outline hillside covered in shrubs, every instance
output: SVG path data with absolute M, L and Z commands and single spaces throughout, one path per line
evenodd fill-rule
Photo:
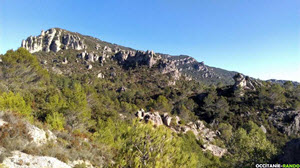
M 52 51 L 47 52 L 42 50 L 31 53 L 23 47 L 15 51 L 11 50 L 1 56 L 0 71 L 0 120 L 5 124 L 0 124 L 0 161 L 4 167 L 8 160 L 17 151 L 30 156 L 45 156 L 54 158 L 70 167 L 185 167 L 252 167 L 259 163 L 294 163 L 298 160 L 285 156 L 286 142 L 299 138 L 300 128 L 300 87 L 288 82 L 281 85 L 241 76 L 233 78 L 225 82 L 200 82 L 206 78 L 194 78 L 175 69 L 172 64 L 177 67 L 180 63 L 165 62 L 163 57 L 151 63 L 151 67 L 136 56 L 134 64 L 129 60 L 130 54 L 115 61 L 118 52 L 111 52 L 103 46 L 114 47 L 105 43 L 99 43 L 99 50 L 95 48 L 98 44 L 85 39 L 86 48 L 63 48 L 56 52 Z M 136 111 L 143 109 L 151 114 L 157 112 L 162 116 L 166 114 L 171 117 L 170 124 L 155 125 L 154 119 L 141 120 L 136 117 Z M 40 143 L 31 143 L 34 139 L 29 132 L 28 125 L 53 133 L 56 138 Z M 180 129 L 199 120 L 204 123 L 205 129 L 194 134 L 193 129 L 184 132 Z M 98 60 L 88 61 L 78 57 L 84 52 L 99 53 Z M 217 156 L 210 150 L 205 150 L 208 144 L 225 149 L 226 153 L 221 156 Z M 215 134 L 211 140 L 204 138 L 204 130 L 210 130 Z M 25 161 L 17 165 L 31 165 Z M 112 55 L 103 60 L 104 56 L 100 54 Z M 214 75 L 209 68 L 205 72 Z M 153 54 L 151 58 L 157 59 L 158 55 Z M 141 58 L 146 57 L 148 53 L 144 53 Z M 230 80 L 236 83 L 228 84 Z M 45 133 L 47 138 L 50 133 Z M 206 81 L 212 80 L 215 76 Z M 83 162 L 73 162 L 79 160 Z

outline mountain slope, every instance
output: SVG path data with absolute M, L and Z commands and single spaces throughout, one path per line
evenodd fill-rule
M 168 73 L 172 72 L 177 79 L 180 75 L 208 84 L 213 84 L 222 83 L 228 85 L 234 82 L 232 78 L 237 72 L 228 71 L 218 68 L 211 67 L 206 65 L 202 62 L 197 62 L 193 57 L 181 55 L 179 56 L 172 56 L 165 54 L 155 53 L 151 51 L 144 52 L 114 44 L 109 43 L 89 36 L 85 36 L 80 34 L 57 28 L 53 28 L 46 31 L 42 31 L 41 35 L 34 37 L 31 36 L 22 41 L 22 46 L 32 53 L 46 52 L 52 55 L 58 55 L 67 59 L 81 58 L 85 59 L 88 62 L 96 62 L 102 64 L 108 60 L 115 60 L 120 64 L 127 67 L 131 67 L 137 65 L 147 65 L 151 67 L 157 63 L 163 69 L 163 73 Z

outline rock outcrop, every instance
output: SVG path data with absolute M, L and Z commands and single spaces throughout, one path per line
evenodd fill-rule
M 79 58 L 85 61 L 93 63 L 95 62 L 104 63 L 105 59 L 105 57 L 103 56 L 100 57 L 97 53 L 91 52 L 89 53 L 85 51 L 83 52 L 82 52 L 78 54 L 77 53 L 77 58 Z
M 233 85 L 234 90 L 239 89 L 246 90 L 250 90 L 255 91 L 257 86 L 258 87 L 261 86 L 261 82 L 260 84 L 259 82 L 255 80 L 250 78 L 250 77 L 242 75 L 241 73 L 238 73 L 233 77 L 235 81 L 234 87 Z
M 1 117 L 5 114 L 2 112 L 0 112 L 0 127 L 8 126 L 10 128 L 18 123 L 22 122 L 24 130 L 27 130 L 23 133 L 28 134 L 28 135 L 31 140 L 32 141 L 28 142 L 24 140 L 23 142 L 24 146 L 28 145 L 29 144 L 33 144 L 36 146 L 40 146 L 45 144 L 50 141 L 55 142 L 57 138 L 50 130 L 46 130 L 46 131 L 37 127 L 33 125 L 28 122 L 19 120 L 18 118 L 11 116 L 13 118 L 10 118 L 10 122 L 8 121 L 6 121 Z
M 145 121 L 146 123 L 150 122 L 154 125 L 157 126 L 164 125 L 168 127 L 172 130 L 177 133 L 184 133 L 184 134 L 190 131 L 194 134 L 197 139 L 201 139 L 204 141 L 205 145 L 203 145 L 203 151 L 207 150 L 211 151 L 213 155 L 220 157 L 222 157 L 227 151 L 227 150 L 212 144 L 216 136 L 215 132 L 206 127 L 205 126 L 203 122 L 199 120 L 195 122 L 191 122 L 185 125 L 180 125 L 180 119 L 178 116 L 174 117 L 175 123 L 172 123 L 172 118 L 169 114 L 165 113 L 162 115 L 159 114 L 159 112 L 146 112 L 142 109 L 138 111 L 137 111 L 135 115 L 141 121 Z
M 69 165 L 61 161 L 56 158 L 45 156 L 34 156 L 23 153 L 19 151 L 13 151 L 11 156 L 3 160 L 2 164 L 10 168 L 72 168 Z
M 269 116 L 268 120 L 273 123 L 273 124 L 279 131 L 288 135 L 288 136 L 293 135 L 299 135 L 300 133 L 300 111 L 281 110 L 278 110 Z
M 140 120 L 144 120 L 146 122 L 150 122 L 150 121 L 154 124 L 152 125 L 158 126 L 163 125 L 163 121 L 159 113 L 157 112 L 152 113 L 150 112 L 146 112 L 143 109 L 139 110 L 136 114 L 136 115 Z
M 45 131 L 33 125 L 29 124 L 25 125 L 27 126 L 28 133 L 32 139 L 32 142 L 35 143 L 36 146 L 40 146 L 44 144 L 45 144 L 50 141 L 54 141 L 55 142 L 57 138 L 54 134 L 50 131 L 49 130 Z
M 157 55 L 152 51 L 147 50 L 146 52 L 144 51 L 136 51 L 122 50 L 115 54 L 114 59 L 118 61 L 121 64 L 127 66 L 146 65 L 150 67 L 150 68 L 157 63 L 157 61 L 161 59 L 160 55 Z
M 26 49 L 31 53 L 42 51 L 48 52 L 53 51 L 53 52 L 57 52 L 63 49 L 69 49 L 82 50 L 86 48 L 85 43 L 84 45 L 84 40 L 80 38 L 80 36 L 76 34 L 71 34 L 65 30 L 53 28 L 46 31 L 42 31 L 40 35 L 38 36 L 31 36 L 27 38 L 28 39 L 22 41 L 21 47 L 22 47 Z
M 98 72 L 97 78 L 103 79 L 104 77 L 104 75 L 100 72 L 99 74 Z
M 174 61 L 167 60 L 164 60 L 160 63 L 159 67 L 162 74 L 170 74 L 173 78 L 174 80 L 178 80 L 181 76 L 181 74 L 176 66 Z

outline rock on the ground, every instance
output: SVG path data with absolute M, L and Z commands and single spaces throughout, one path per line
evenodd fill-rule
M 3 125 L 9 124 L 7 122 L 0 118 L 0 127 L 5 126 Z
M 101 79 L 105 78 L 104 77 L 104 76 L 101 72 L 99 73 L 98 73 L 97 77 Z
M 163 122 L 161 117 L 159 113 L 157 112 L 152 113 L 150 112 L 144 112 L 144 110 L 139 110 L 136 114 L 136 116 L 140 119 L 145 121 L 146 122 L 151 122 L 154 124 L 152 125 L 160 126 L 158 125 L 163 125 Z
M 260 126 L 262 127 L 260 127 L 262 131 L 266 134 L 267 132 L 266 128 L 262 125 Z
M 90 70 L 91 70 L 93 66 L 90 64 L 88 66 L 87 64 L 87 69 Z
M 68 164 L 69 166 L 74 167 L 77 165 L 79 165 L 84 164 L 85 166 L 85 168 L 94 168 L 94 166 L 89 162 L 91 161 L 78 160 L 74 160 L 76 161 L 69 161 Z
M 164 113 L 162 118 L 163 122 L 166 126 L 170 126 L 172 118 L 171 115 L 170 117 L 168 113 Z
M 4 159 L 2 164 L 10 168 L 72 168 L 69 165 L 61 161 L 56 158 L 45 156 L 34 156 L 23 153 L 19 151 L 13 151 L 11 156 Z
M 60 75 L 64 73 L 60 70 L 60 69 L 56 67 L 52 67 L 53 74 L 54 73 Z
M 68 62 L 67 58 L 64 58 L 62 62 L 62 64 L 68 64 Z
M 208 150 L 212 152 L 212 154 L 218 157 L 222 157 L 227 151 L 227 149 L 222 148 L 215 145 L 210 144 L 206 144 L 202 146 L 204 146 L 204 151 Z
M 56 141 L 57 137 L 50 131 L 49 130 L 45 131 L 35 126 L 30 124 L 26 124 L 27 130 L 28 128 L 28 133 L 31 137 L 32 138 L 32 142 L 36 144 L 37 146 L 41 146 L 41 145 L 45 144 L 50 141 Z

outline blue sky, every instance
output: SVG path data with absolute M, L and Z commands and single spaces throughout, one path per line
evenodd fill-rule
M 208 65 L 241 72 L 256 78 L 265 79 L 273 78 L 300 81 L 300 0 L 294 0 L 184 0 L 109 0 L 105 1 L 97 0 L 21 0 L 0 0 L 0 53 L 4 53 L 9 49 L 16 49 L 21 45 L 21 40 L 31 35 L 38 35 L 42 29 L 46 30 L 53 27 L 58 27 L 88 35 L 94 36 L 103 40 L 142 50 L 153 50 L 157 52 L 166 53 L 175 55 L 184 54 L 192 56 L 199 61 L 203 61 Z

